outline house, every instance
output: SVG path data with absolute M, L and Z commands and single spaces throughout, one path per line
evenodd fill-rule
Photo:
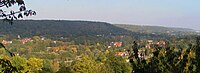
M 52 47 L 47 47 L 46 50 L 47 51 L 49 52 L 50 51 Z
M 149 45 L 150 44 L 153 44 L 153 40 L 148 40 Z
M 121 47 L 122 46 L 122 42 L 115 42 L 114 45 L 116 47 Z
M 42 37 L 41 40 L 44 41 L 45 39 L 45 37 Z
M 2 43 L 2 44 L 7 45 L 12 44 L 12 41 L 3 40 Z
M 140 49 L 139 51 L 138 49 L 138 57 L 141 59 L 145 59 L 145 50 Z
M 161 46 L 161 43 L 159 42 L 155 43 L 159 46 Z
M 21 39 L 21 36 L 19 35 L 16 36 L 18 37 L 16 38 Z
M 165 41 L 161 41 L 159 42 L 163 44 L 161 45 L 166 45 L 166 42 Z
M 160 41 L 156 43 L 158 46 L 162 47 L 166 45 L 165 41 Z
M 108 46 L 108 49 L 112 47 L 110 46 Z
M 128 55 L 128 53 L 126 52 L 116 52 L 115 54 L 123 57 Z
M 151 48 L 150 44 L 146 44 L 145 47 L 146 48 L 150 49 Z
M 121 47 L 122 46 L 122 42 L 111 42 L 108 47 L 108 48 L 115 47 Z
M 34 41 L 30 38 L 25 38 L 19 41 L 22 42 L 24 44 L 28 42 L 31 42 Z

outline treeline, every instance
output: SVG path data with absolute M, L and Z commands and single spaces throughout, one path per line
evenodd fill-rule
M 69 37 L 74 36 L 72 37 L 87 35 L 95 36 L 97 35 L 101 36 L 116 35 L 124 35 L 131 34 L 131 32 L 126 30 L 125 29 L 114 26 L 108 23 L 103 22 L 99 22 L 81 21 L 74 21 L 56 20 L 22 20 L 20 21 L 14 21 L 14 23 L 15 24 L 11 25 L 7 23 L 3 23 L 3 21 L 0 21 L 0 30 L 1 35 L 15 35 L 30 36 L 39 35 L 53 37 Z
M 156 27 L 152 26 L 152 27 L 145 26 L 143 27 L 131 25 L 113 25 L 105 22 L 101 22 L 81 21 L 77 21 L 57 20 L 19 20 L 13 22 L 15 23 L 12 25 L 9 24 L 2 21 L 0 21 L 0 36 L 4 36 L 12 38 L 14 38 L 18 35 L 20 35 L 24 37 L 29 37 L 37 35 L 38 36 L 42 36 L 50 38 L 56 38 L 56 39 L 65 37 L 73 39 L 76 38 L 84 39 L 88 40 L 90 38 L 86 38 L 89 36 L 91 38 L 95 38 L 95 39 L 114 36 L 131 36 L 135 38 L 169 38 L 172 36 L 181 36 L 194 35 L 194 32 L 188 32 L 193 30 L 187 29 L 186 30 L 181 28 L 177 29 L 176 28 L 172 29 L 163 27 Z M 188 31 L 186 34 L 183 30 Z M 169 30 L 169 33 L 165 33 L 168 32 Z
M 191 33 L 195 33 L 195 30 L 193 29 L 185 28 L 181 28 L 169 27 L 155 26 L 149 26 L 145 25 L 147 26 L 143 25 L 134 25 L 120 24 L 116 24 L 115 26 L 123 28 L 129 30 L 133 32 L 137 32 L 150 33 L 173 33 L 177 34 L 180 33 L 185 34 L 183 33 L 187 34 L 186 33 L 188 34 Z

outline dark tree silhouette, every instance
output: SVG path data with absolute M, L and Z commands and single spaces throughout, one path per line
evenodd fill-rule
M 133 44 L 132 49 L 135 55 L 135 58 L 138 59 L 138 45 L 136 41 L 134 41 Z
M 2 68 L 6 68 L 5 69 L 1 71 L 4 73 L 10 73 L 19 72 L 19 70 L 17 70 L 17 68 L 13 66 L 9 60 L 4 59 L 0 59 L 0 64 Z
M 36 12 L 31 10 L 27 10 L 25 6 L 25 4 L 23 0 L 0 0 L 0 9 L 1 7 L 0 12 L 0 18 L 4 19 L 3 20 L 3 21 L 7 21 L 8 22 L 12 25 L 13 24 L 13 20 L 17 20 L 19 18 L 23 18 L 23 16 L 29 16 L 36 15 Z M 18 4 L 19 10 L 17 11 L 12 11 L 14 10 L 8 11 L 4 11 L 3 8 L 10 8 L 14 6 L 15 5 Z
M 196 39 L 196 51 L 197 61 L 198 63 L 197 70 L 200 71 L 200 61 L 199 63 L 200 57 L 200 37 L 199 35 Z

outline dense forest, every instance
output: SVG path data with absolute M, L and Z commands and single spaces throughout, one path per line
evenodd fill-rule
M 1 23 L 0 28 L 1 34 L 16 35 L 30 36 L 37 35 L 47 36 L 56 37 L 65 37 L 74 36 L 91 35 L 106 35 L 104 36 L 113 35 L 121 35 L 130 34 L 131 32 L 126 30 L 112 25 L 108 23 L 103 22 L 99 22 L 81 21 L 73 21 L 55 20 L 23 20 L 21 21 L 14 21 L 14 24 L 12 25 L 7 24 L 2 22 L 1 20 L 0 25 Z
M 83 39 L 88 40 L 97 40 L 95 39 L 103 40 L 101 39 L 102 37 L 104 38 L 112 36 L 130 36 L 136 38 L 151 38 L 149 39 L 156 38 L 163 38 L 167 39 L 173 36 L 181 37 L 184 36 L 199 35 L 199 33 L 195 32 L 195 30 L 184 28 L 172 28 L 166 27 L 152 26 L 148 26 L 128 25 L 122 25 L 112 24 L 104 22 L 100 22 L 84 21 L 76 21 L 58 20 L 17 20 L 12 22 L 15 24 L 11 25 L 2 21 L 0 21 L 0 32 L 0 36 L 6 36 L 12 39 L 12 38 L 18 36 L 16 35 L 20 35 L 23 37 L 29 37 L 37 35 L 38 36 L 42 36 L 50 38 L 56 38 L 56 39 L 60 38 L 64 38 L 66 37 L 75 40 Z
M 196 32 L 190 29 L 180 28 L 154 27 L 144 26 L 142 27 L 134 25 L 115 25 L 103 22 L 78 21 L 50 20 L 24 20 L 20 21 L 14 21 L 13 25 L 8 24 L 4 22 L 0 22 L 0 41 L 4 46 L 0 45 L 0 72 L 33 73 L 175 73 L 198 73 L 200 69 L 199 57 L 200 41 L 199 33 Z
M 197 33 L 196 30 L 187 28 L 181 28 L 169 27 L 155 26 L 149 26 L 145 25 L 147 26 L 143 25 L 134 25 L 120 24 L 116 24 L 115 26 L 123 28 L 129 30 L 133 32 L 137 32 L 150 33 L 167 33 L 171 34 L 169 33 L 173 34 L 184 33 L 186 34 L 187 32 L 187 34 L 192 33 L 193 34 Z
M 175 35 L 180 33 L 183 34 L 196 34 L 198 33 L 194 31 L 196 30 L 184 28 L 171 28 L 167 27 L 151 26 L 147 26 L 129 25 L 118 25 L 120 24 L 114 25 L 109 23 L 103 22 L 82 21 L 76 21 L 58 20 L 17 20 L 12 22 L 15 24 L 11 25 L 2 21 L 0 21 L 0 32 L 1 30 L 0 34 L 3 35 L 18 35 L 29 36 L 38 35 L 56 37 L 68 37 L 73 36 L 73 37 L 85 35 L 94 35 L 92 36 L 101 35 L 107 36 L 114 35 L 133 35 L 141 33 L 144 34 L 153 34 L 151 33 L 158 34 L 173 34 Z

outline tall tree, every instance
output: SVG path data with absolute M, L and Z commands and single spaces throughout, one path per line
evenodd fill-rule
M 199 73 L 200 71 L 200 61 L 199 63 L 200 57 L 200 36 L 196 38 L 196 55 L 197 57 L 196 58 L 198 63 L 197 66 L 198 64 L 197 69 Z

